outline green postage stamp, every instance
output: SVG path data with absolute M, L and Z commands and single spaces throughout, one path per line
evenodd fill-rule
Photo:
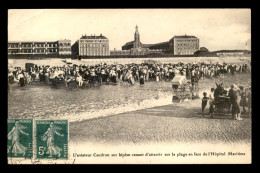
M 68 159 L 68 121 L 66 120 L 36 120 L 36 158 L 41 159 Z
M 8 134 L 7 139 L 8 137 L 7 149 L 8 157 L 19 158 L 32 158 L 33 154 L 33 142 L 32 144 L 33 138 L 33 120 L 31 119 L 8 119 Z

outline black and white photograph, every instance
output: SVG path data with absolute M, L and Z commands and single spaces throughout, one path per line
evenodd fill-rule
M 32 120 L 33 128 L 32 157 L 8 157 L 8 164 L 252 164 L 252 146 L 251 79 L 251 8 L 184 9 L 171 8 L 167 9 L 132 9 L 8 9 L 8 121 L 21 121 Z M 36 132 L 36 122 L 46 122 L 50 124 L 42 125 L 48 133 L 46 144 L 37 149 L 42 134 Z M 24 134 L 16 133 L 16 142 L 26 145 Z M 59 122 L 68 122 L 67 131 L 61 131 L 66 127 Z M 56 151 L 54 146 L 61 146 L 58 153 L 49 151 Z M 66 139 L 61 135 L 68 132 Z M 57 122 L 55 128 L 49 125 Z M 11 145 L 7 145 L 8 149 L 13 150 Z

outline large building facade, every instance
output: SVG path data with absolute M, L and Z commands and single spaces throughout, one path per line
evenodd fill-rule
M 60 55 L 71 55 L 71 40 L 66 40 L 66 39 L 64 40 L 59 40 L 58 43 L 59 47 L 58 45 L 59 50 L 58 51 Z
M 169 51 L 174 53 L 174 55 L 192 55 L 197 51 L 200 49 L 199 44 L 199 39 L 197 37 L 193 36 L 189 36 L 183 35 L 185 36 L 174 36 L 171 40 L 170 38 L 169 45 Z
M 45 55 L 51 54 L 62 55 L 70 55 L 71 53 L 71 41 L 69 40 L 59 40 L 57 41 L 33 41 L 13 42 L 8 42 L 8 54 L 11 55 L 23 55 L 21 54 L 28 55 L 46 54 Z
M 74 53 L 80 56 L 106 56 L 110 55 L 109 48 L 109 42 L 108 38 L 107 38 L 101 34 L 100 36 L 86 36 L 88 35 L 83 36 L 74 44 L 72 49 L 76 51 L 78 51 L 78 53 Z M 75 47 L 78 46 L 78 48 Z

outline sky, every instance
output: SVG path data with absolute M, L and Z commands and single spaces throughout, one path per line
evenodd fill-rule
M 134 40 L 135 27 L 137 24 L 140 35 L 140 39 L 143 44 L 151 44 L 168 41 L 176 35 L 193 35 L 199 38 L 200 42 L 200 47 L 205 47 L 212 51 L 226 49 L 245 49 L 246 43 L 248 49 L 251 50 L 251 13 L 250 9 L 17 9 L 12 9 L 8 11 L 8 41 L 54 41 L 62 39 L 70 39 L 73 45 L 82 35 L 105 35 L 109 40 L 109 46 L 110 50 L 120 50 L 125 43 Z

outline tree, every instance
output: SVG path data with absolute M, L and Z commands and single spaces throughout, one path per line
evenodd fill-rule
M 199 50 L 193 53 L 196 55 L 204 55 L 210 52 L 209 51 L 207 48 L 203 47 L 201 47 L 200 50 Z
M 205 52 L 209 52 L 209 51 L 206 47 L 202 47 L 201 46 L 200 51 Z

